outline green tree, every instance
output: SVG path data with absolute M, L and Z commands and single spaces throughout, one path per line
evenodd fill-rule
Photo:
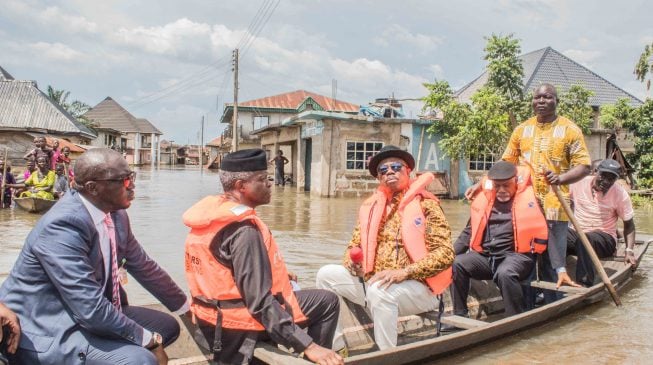
M 594 93 L 579 85 L 572 85 L 567 91 L 562 93 L 559 97 L 558 109 L 557 110 L 559 114 L 573 120 L 582 130 L 584 134 L 589 134 L 594 115 L 593 109 L 589 104 L 589 99 Z
M 646 45 L 643 52 L 635 66 L 634 72 L 636 79 L 642 82 L 646 82 L 646 87 L 647 91 L 650 90 L 651 82 L 650 76 L 653 75 L 653 43 L 650 45 Z M 648 80 L 645 79 L 649 76 Z
M 642 188 L 653 188 L 653 99 L 647 99 L 645 103 L 633 111 L 632 118 L 623 125 L 632 131 L 636 137 L 635 148 L 635 152 L 626 156 L 628 160 L 637 172 L 638 186 Z
M 87 104 L 79 100 L 75 100 L 69 103 L 67 100 L 70 95 L 70 91 L 60 90 L 54 89 L 50 84 L 47 88 L 47 94 L 49 98 L 60 106 L 74 117 L 81 123 L 87 126 L 92 128 L 97 126 L 97 124 L 82 115 L 92 108 Z
M 604 105 L 600 107 L 600 115 L 599 119 L 601 127 L 608 129 L 613 129 L 616 131 L 623 129 L 626 124 L 632 119 L 635 109 L 630 104 L 630 99 L 626 98 L 619 98 L 615 104 L 609 105 Z
M 488 76 L 488 80 L 486 86 L 493 89 L 504 99 L 503 106 L 503 111 L 507 112 L 512 128 L 516 127 L 518 122 L 530 115 L 530 109 L 528 110 L 527 115 L 523 115 L 524 103 L 529 101 L 524 98 L 524 86 L 523 81 L 524 73 L 522 63 L 518 56 L 521 51 L 519 40 L 514 38 L 513 33 L 506 36 L 492 34 L 490 37 L 485 37 L 487 42 L 484 49 L 485 53 L 484 59 L 488 62 L 487 68 Z

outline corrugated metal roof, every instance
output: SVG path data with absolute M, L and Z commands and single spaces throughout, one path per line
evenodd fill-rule
M 527 92 L 532 90 L 543 83 L 550 83 L 558 88 L 558 93 L 563 93 L 573 85 L 579 85 L 595 93 L 589 100 L 591 105 L 596 106 L 615 103 L 619 98 L 628 98 L 635 105 L 640 105 L 642 101 L 620 88 L 606 80 L 602 77 L 550 47 L 546 47 L 520 56 L 524 71 L 524 91 Z M 455 93 L 462 102 L 470 102 L 473 94 L 487 83 L 488 76 L 487 71 Z
M 347 112 L 359 112 L 359 105 L 357 105 L 331 98 L 304 90 L 295 91 L 267 97 L 243 102 L 238 104 L 239 106 L 263 108 L 296 109 L 309 97 L 319 104 L 324 110 L 329 110 Z
M 0 66 L 0 81 L 7 81 L 14 80 L 13 76 Z
M 35 130 L 42 130 L 50 133 L 79 134 L 89 134 L 79 127 L 75 118 L 51 100 L 39 89 L 34 81 L 6 80 L 8 81 L 0 81 L 0 128 Z M 94 133 L 90 133 L 90 137 L 94 137 Z
M 108 97 L 84 114 L 84 116 L 96 123 L 102 128 L 109 128 L 123 132 L 133 132 L 163 134 L 153 124 L 146 119 L 136 118 L 111 97 Z

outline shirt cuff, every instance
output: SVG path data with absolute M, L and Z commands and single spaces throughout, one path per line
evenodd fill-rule
M 295 325 L 295 330 L 292 336 L 289 340 L 291 346 L 295 352 L 300 353 L 304 351 L 310 344 L 314 342 L 312 338 L 303 330 Z
M 143 327 L 142 346 L 142 347 L 146 347 L 150 342 L 152 338 L 152 332 L 144 328 Z
M 179 315 L 179 316 L 184 314 L 190 310 L 190 304 L 187 298 L 187 301 L 177 310 L 173 312 L 175 315 Z
M 556 268 L 556 273 L 565 273 L 567 272 L 565 267 L 560 267 Z

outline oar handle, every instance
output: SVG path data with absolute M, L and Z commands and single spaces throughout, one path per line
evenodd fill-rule
M 6 174 L 8 163 L 7 159 L 8 155 L 8 149 L 9 148 L 5 147 L 4 161 L 3 165 L 2 178 L 2 182 L 0 186 L 0 208 L 4 208 L 4 195 L 6 183 Z
M 589 255 L 596 270 L 600 274 L 601 279 L 612 298 L 617 307 L 622 305 L 621 301 L 615 289 L 605 271 L 599 259 L 585 234 L 576 220 L 572 211 L 561 192 L 558 185 L 550 185 L 557 197 L 578 234 L 585 249 Z

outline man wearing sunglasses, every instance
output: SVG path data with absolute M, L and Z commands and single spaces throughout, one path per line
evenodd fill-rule
M 380 181 L 377 191 L 362 204 L 359 213 L 359 220 L 345 254 L 343 265 L 327 265 L 321 268 L 317 275 L 317 287 L 331 290 L 356 304 L 369 306 L 373 318 L 375 342 L 381 350 L 397 346 L 397 317 L 432 311 L 438 309 L 438 296 L 451 284 L 451 266 L 455 257 L 451 244 L 451 232 L 437 198 L 427 191 L 426 187 L 435 177 L 428 172 L 415 179 L 409 178 L 415 162 L 411 154 L 395 146 L 387 145 L 369 161 L 369 172 Z M 337 329 L 334 341 L 334 348 L 339 349 L 345 346 L 340 328 Z M 352 261 L 351 250 L 362 250 L 362 260 Z
M 10 274 L 0 289 L 0 300 L 17 314 L 23 331 L 17 350 L 9 359 L 11 364 L 167 364 L 167 357 L 163 348 L 177 339 L 180 329 L 174 316 L 146 308 L 130 306 L 118 277 L 118 264 L 168 308 L 178 314 L 186 314 L 189 307 L 186 296 L 170 277 L 144 250 L 133 235 L 126 210 L 134 199 L 135 175 L 119 152 L 99 148 L 88 151 L 78 159 L 75 168 L 75 186 L 47 214 L 42 217 L 28 236 L 21 252 Z

